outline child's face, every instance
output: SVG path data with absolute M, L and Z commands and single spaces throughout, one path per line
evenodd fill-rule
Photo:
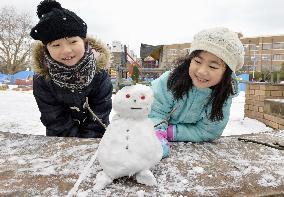
M 191 78 L 194 85 L 198 88 L 208 88 L 217 85 L 221 80 L 225 71 L 226 67 L 225 63 L 219 58 L 211 53 L 204 51 L 202 51 L 198 56 L 194 57 L 191 61 L 189 69 L 189 74 Z
M 51 57 L 58 62 L 63 64 L 67 66 L 72 66 L 78 63 L 80 60 L 84 55 L 85 49 L 84 40 L 77 36 L 76 37 L 72 37 L 59 39 L 51 42 L 47 44 L 47 48 L 49 52 Z

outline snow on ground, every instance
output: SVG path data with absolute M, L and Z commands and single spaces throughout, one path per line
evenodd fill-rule
M 32 91 L 16 91 L 8 90 L 6 91 L 0 91 L 0 131 L 6 132 L 28 134 L 41 135 L 45 135 L 45 128 L 42 124 L 40 120 L 40 114 L 37 105 L 33 96 Z M 237 98 L 236 96 L 233 100 L 229 122 L 224 131 L 222 136 L 238 135 L 243 134 L 256 133 L 268 131 L 272 130 L 271 128 L 267 127 L 262 123 L 254 119 L 244 118 L 244 113 L 245 93 L 241 92 Z M 114 112 L 112 111 L 110 115 L 110 119 L 113 116 Z
M 232 106 L 231 108 L 229 121 L 222 135 L 225 136 L 237 135 L 244 134 L 256 133 L 268 131 L 271 131 L 272 129 L 268 127 L 263 123 L 257 120 L 249 118 L 244 118 L 244 112 L 245 96 L 245 92 L 241 91 L 238 97 L 233 98 Z

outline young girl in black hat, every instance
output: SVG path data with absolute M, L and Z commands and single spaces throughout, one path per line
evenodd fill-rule
M 36 26 L 32 28 L 30 34 L 33 39 L 41 41 L 35 44 L 34 49 L 33 57 L 35 65 L 35 73 L 33 83 L 33 93 L 39 109 L 41 113 L 41 120 L 46 128 L 46 136 L 79 137 L 90 138 L 97 137 L 102 137 L 106 127 L 109 123 L 109 116 L 112 106 L 111 95 L 112 97 L 112 84 L 106 69 L 109 59 L 109 52 L 105 46 L 93 38 L 86 38 L 87 30 L 87 24 L 78 16 L 73 12 L 67 9 L 62 8 L 60 3 L 52 0 L 44 0 L 37 6 L 37 14 L 40 20 Z

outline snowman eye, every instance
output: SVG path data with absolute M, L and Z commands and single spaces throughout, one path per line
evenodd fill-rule
M 143 101 L 145 98 L 144 94 L 143 96 L 140 97 Z
M 130 98 L 130 94 L 126 94 L 126 98 Z

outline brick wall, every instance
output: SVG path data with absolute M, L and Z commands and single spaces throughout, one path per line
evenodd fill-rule
M 246 87 L 245 106 L 245 117 L 250 117 L 248 118 L 256 119 L 262 122 L 268 126 L 277 129 L 284 129 L 284 113 L 275 113 L 275 105 L 277 106 L 276 108 L 280 108 L 284 107 L 284 103 L 282 101 L 284 98 L 284 84 L 257 83 L 248 83 Z M 279 99 L 273 101 L 270 99 Z

